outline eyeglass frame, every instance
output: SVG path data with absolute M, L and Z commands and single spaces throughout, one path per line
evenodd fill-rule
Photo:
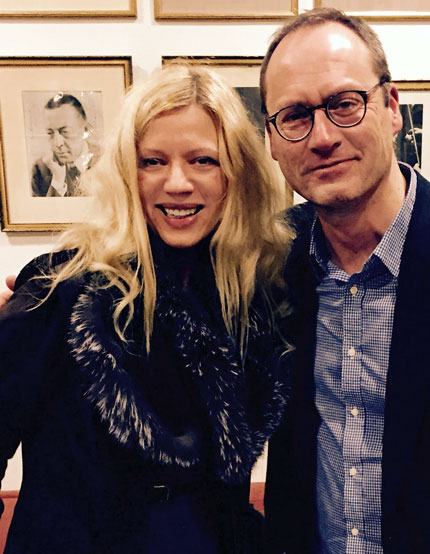
M 342 128 L 350 128 L 359 125 L 363 120 L 366 114 L 369 96 L 377 87 L 382 86 L 390 80 L 386 75 L 381 77 L 378 83 L 366 91 L 356 90 L 345 90 L 329 96 L 325 102 L 316 106 L 310 107 L 298 104 L 296 105 L 304 108 L 308 111 L 311 118 L 311 125 L 309 130 L 302 138 L 293 139 L 284 137 L 278 129 L 276 122 L 276 119 L 280 112 L 295 105 L 285 106 L 272 115 L 266 117 L 267 123 L 272 124 L 281 138 L 290 142 L 299 142 L 309 136 L 314 126 L 315 119 L 314 114 L 315 110 L 319 109 L 323 109 L 326 116 L 335 126 Z M 338 123 L 333 120 L 328 109 L 330 102 L 339 95 L 352 92 L 357 93 L 362 97 L 364 104 L 363 116 L 356 123 L 344 125 Z

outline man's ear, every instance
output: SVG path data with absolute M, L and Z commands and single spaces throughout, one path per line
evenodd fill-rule
M 272 157 L 276 162 L 278 159 L 276 151 L 276 143 L 274 135 L 270 124 L 268 121 L 267 116 L 265 119 L 265 128 L 269 139 L 271 154 Z
M 397 88 L 391 83 L 389 83 L 390 88 L 388 92 L 388 107 L 390 111 L 391 116 L 393 136 L 397 134 L 402 128 L 403 124 L 403 120 L 400 109 L 399 94 Z

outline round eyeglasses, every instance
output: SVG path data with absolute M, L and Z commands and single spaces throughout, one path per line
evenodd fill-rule
M 267 118 L 268 123 L 272 123 L 279 135 L 284 139 L 288 141 L 296 142 L 304 139 L 311 133 L 314 123 L 314 112 L 318 109 L 324 109 L 326 115 L 329 120 L 337 126 L 346 128 L 358 125 L 365 117 L 369 95 L 380 86 L 387 82 L 388 78 L 384 76 L 378 83 L 367 91 L 343 91 L 331 96 L 322 104 L 317 106 L 309 107 L 299 104 L 285 107 Z

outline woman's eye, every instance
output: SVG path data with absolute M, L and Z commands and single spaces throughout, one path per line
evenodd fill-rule
M 156 167 L 161 164 L 161 160 L 154 158 L 144 158 L 139 160 L 139 162 L 138 167 L 141 168 Z
M 196 163 L 195 164 L 204 166 L 205 165 L 212 165 L 219 166 L 219 162 L 216 160 L 208 156 L 201 156 L 203 157 L 199 157 L 192 161 L 192 163 Z

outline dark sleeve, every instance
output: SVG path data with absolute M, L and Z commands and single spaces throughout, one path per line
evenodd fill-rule
M 57 363 L 64 350 L 68 317 L 73 301 L 73 287 L 67 283 L 57 288 L 48 300 L 37 306 L 38 302 L 46 293 L 46 283 L 43 279 L 27 280 L 21 273 L 17 279 L 18 285 L 17 290 L 4 308 L 0 311 L 0 481 L 3 479 L 8 461 L 14 454 L 24 434 L 33 423 L 36 415 L 50 395 L 55 394 L 56 377 L 61 369 L 61 363 Z M 0 513 L 4 507 L 0 505 Z M 30 273 L 27 267 L 26 272 Z
M 289 433 L 288 427 L 290 422 L 287 409 L 282 422 L 276 434 L 269 443 L 264 503 L 265 507 L 266 543 L 266 554 L 280 554 L 286 551 L 286 544 L 285 537 L 291 524 L 290 514 L 285 505 L 285 495 L 293 494 L 292 493 L 287 474 L 290 454 L 289 449 L 289 442 L 285 440 Z
M 36 197 L 46 197 L 49 188 L 52 180 L 52 173 L 44 163 L 40 160 L 34 164 L 32 170 L 31 183 L 32 191 L 32 195 Z

